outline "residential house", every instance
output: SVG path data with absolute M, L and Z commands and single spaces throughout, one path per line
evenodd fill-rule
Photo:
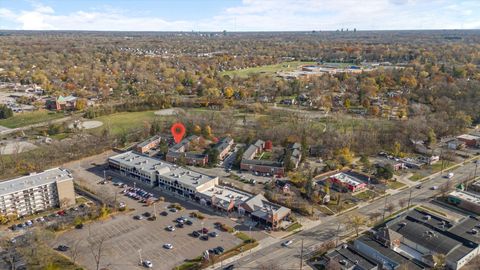
M 457 136 L 457 139 L 461 141 L 465 142 L 466 146 L 471 147 L 476 147 L 480 145 L 480 137 L 478 136 L 467 134 L 462 134 L 464 135 Z
M 76 107 L 76 103 L 78 98 L 70 95 L 65 97 L 61 96 L 57 97 L 59 98 L 47 100 L 45 105 L 47 109 L 59 111 L 64 110 L 75 110 Z
M 340 172 L 329 177 L 328 180 L 329 181 L 338 186 L 342 188 L 346 188 L 348 190 L 352 192 L 355 192 L 366 188 L 367 184 L 356 177 L 352 175 L 348 174 L 344 172 Z
M 214 147 L 214 149 L 218 151 L 218 156 L 219 160 L 225 160 L 223 159 L 227 156 L 231 149 L 233 145 L 233 139 L 229 137 L 223 137 Z

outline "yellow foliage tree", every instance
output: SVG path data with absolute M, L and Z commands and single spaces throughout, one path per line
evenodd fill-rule
M 195 125 L 193 128 L 193 133 L 197 135 L 200 135 L 202 131 L 201 127 L 199 125 Z
M 233 96 L 234 92 L 233 88 L 230 86 L 228 87 L 226 87 L 224 91 L 224 96 L 229 99 Z

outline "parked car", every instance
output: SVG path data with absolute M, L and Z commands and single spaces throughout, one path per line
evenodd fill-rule
M 167 230 L 172 232 L 175 231 L 175 227 L 171 226 L 167 226 L 166 229 Z
M 187 220 L 185 223 L 185 224 L 190 225 L 194 224 L 193 223 L 191 220 Z
M 447 178 L 449 179 L 453 178 L 454 174 L 455 173 L 448 173 Z
M 293 243 L 293 241 L 291 240 L 289 240 L 284 242 L 283 241 L 282 246 L 287 247 Z
M 432 186 L 431 189 L 433 190 L 437 190 L 439 188 L 436 186 Z
M 228 266 L 223 268 L 223 270 L 233 270 L 234 269 L 234 265 L 230 265 Z
M 152 216 L 151 215 L 151 213 L 150 212 L 147 212 L 143 213 L 143 216 L 148 217 Z
M 65 252 L 69 250 L 69 247 L 65 245 L 59 245 L 57 248 L 58 251 Z
M 210 231 L 209 236 L 213 237 L 217 237 L 219 234 L 218 233 L 214 231 L 215 232 L 211 232 Z
M 176 227 L 180 228 L 184 228 L 184 224 L 182 223 L 177 223 Z
M 173 245 L 169 243 L 167 243 L 162 246 L 166 249 L 172 249 L 173 247 Z
M 200 238 L 201 240 L 208 241 L 209 237 L 208 235 L 202 235 Z
M 139 215 L 136 215 L 132 217 L 137 220 L 142 220 L 143 218 L 143 217 Z
M 164 211 L 159 214 L 163 216 L 168 216 L 168 212 Z
M 152 262 L 148 260 L 144 260 L 142 263 L 143 266 L 147 268 L 151 268 L 153 267 L 153 263 Z
M 200 235 L 201 234 L 197 231 L 193 231 L 191 235 L 194 237 L 199 237 Z
M 416 189 L 421 189 L 422 187 L 422 185 L 418 185 L 417 184 Z
M 169 211 L 175 213 L 179 211 L 175 208 L 170 208 Z
M 203 234 L 207 234 L 209 232 L 207 228 L 202 228 L 201 231 Z

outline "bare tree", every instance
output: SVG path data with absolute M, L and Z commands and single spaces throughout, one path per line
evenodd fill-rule
M 69 254 L 73 264 L 75 264 L 77 259 L 80 252 L 80 245 L 82 241 L 83 240 L 79 240 L 75 241 L 71 248 L 69 250 Z
M 398 203 L 399 203 L 399 205 L 402 209 L 407 205 L 408 199 L 404 198 L 402 199 L 400 199 Z
M 94 237 L 89 236 L 88 238 L 88 242 L 90 250 L 91 253 L 94 259 L 96 267 L 96 270 L 99 270 L 100 268 L 101 261 L 104 254 L 103 253 L 104 249 L 104 245 L 106 238 L 105 236 L 100 237 L 98 240 L 95 240 Z M 89 235 L 91 231 L 89 229 Z
M 385 210 L 389 213 L 387 214 L 391 215 L 395 209 L 395 206 L 391 203 L 390 203 L 386 205 Z
M 347 215 L 344 220 L 344 223 L 346 227 L 350 229 L 354 229 L 357 236 L 359 235 L 360 227 L 366 223 L 365 217 L 356 213 L 352 213 L 352 214 Z

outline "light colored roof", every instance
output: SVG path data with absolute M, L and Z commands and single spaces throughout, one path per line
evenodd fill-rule
M 149 144 L 154 141 L 162 139 L 161 138 L 161 136 L 157 135 L 154 136 L 138 144 L 138 147 L 143 147 Z
M 217 185 L 217 186 L 211 188 L 207 190 L 200 192 L 210 198 L 215 197 L 215 205 L 220 206 L 223 208 L 227 208 L 231 201 L 234 200 L 236 206 L 240 205 L 244 202 L 252 198 L 253 195 L 233 188 L 225 186 L 221 186 Z
M 61 181 L 73 179 L 69 171 L 59 168 L 55 168 L 36 173 L 31 173 L 30 175 L 17 178 L 0 182 L 0 195 L 4 195 L 24 190 L 25 189 L 48 184 Z
M 458 139 L 471 140 L 480 140 L 480 137 L 468 134 L 465 134 L 457 136 Z
M 457 190 L 453 191 L 448 195 L 455 197 L 462 199 L 462 200 L 477 204 L 480 204 L 480 195 L 473 193 L 465 191 Z
M 131 151 L 130 151 L 109 158 L 109 160 L 127 167 L 135 168 L 139 171 L 149 174 L 149 175 L 156 174 L 167 180 L 173 181 L 177 181 L 186 186 L 196 188 L 208 182 L 213 181 L 217 178 L 186 169 L 174 164 L 149 157 L 137 154 Z
M 271 202 L 266 199 L 262 194 L 257 194 L 257 195 L 253 197 L 244 203 L 251 209 L 253 215 L 266 219 L 267 219 L 269 214 L 276 214 L 280 217 L 282 217 L 289 213 L 290 213 L 290 209 Z
M 353 186 L 355 186 L 365 183 L 360 180 L 350 175 L 341 172 L 331 176 L 333 178 L 335 178 L 339 180 L 340 182 L 349 184 Z

